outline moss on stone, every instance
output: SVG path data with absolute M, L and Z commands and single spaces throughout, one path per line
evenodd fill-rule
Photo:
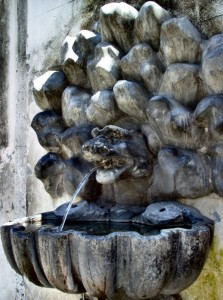
M 210 249 L 209 256 L 202 272 L 199 277 L 193 285 L 181 293 L 184 300 L 222 300 L 223 288 L 223 251 L 220 247 L 220 243 L 218 237 L 215 235 L 212 245 Z

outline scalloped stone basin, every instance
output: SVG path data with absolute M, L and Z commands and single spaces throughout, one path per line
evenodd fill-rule
M 100 299 L 150 299 L 160 294 L 167 295 L 175 294 L 186 288 L 194 282 L 200 273 L 207 257 L 211 240 L 211 229 L 213 222 L 200 214 L 197 210 L 183 205 L 163 202 L 149 205 L 143 213 L 138 216 L 133 216 L 132 220 L 124 223 L 107 221 L 97 222 L 75 221 L 75 211 L 62 232 L 57 231 L 62 219 L 52 212 L 22 219 L 6 224 L 1 228 L 1 233 L 4 249 L 9 262 L 16 272 L 25 276 L 36 285 L 56 288 L 67 293 L 81 293 L 86 291 L 90 294 L 96 296 Z M 174 210 L 174 204 L 176 209 L 167 222 L 167 214 Z M 154 208 L 161 213 L 154 218 Z

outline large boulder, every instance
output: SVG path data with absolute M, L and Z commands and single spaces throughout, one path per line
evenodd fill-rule
M 137 83 L 128 81 L 126 80 L 121 80 L 116 83 L 116 84 L 113 89 L 115 99 L 119 109 L 126 114 L 135 118 L 143 121 L 146 120 L 146 109 L 148 105 L 148 103 L 151 97 L 151 95 L 144 87 Z
M 158 88 L 162 74 L 163 67 L 158 57 L 153 49 L 146 43 L 141 43 L 134 46 L 129 52 L 129 53 L 122 58 L 120 64 L 121 69 L 123 78 L 128 80 L 141 82 L 143 81 L 148 90 L 154 93 Z
M 100 14 L 101 28 L 102 40 L 108 42 L 116 44 L 127 53 L 132 47 L 134 43 L 134 38 L 133 34 L 134 22 L 139 12 L 134 8 L 126 3 L 121 2 L 119 3 L 111 3 L 104 5 L 101 9 Z
M 147 1 L 141 8 L 135 21 L 134 26 L 134 33 L 136 42 L 145 42 L 149 43 L 157 52 L 159 50 L 160 38 L 160 31 L 162 23 L 170 19 L 171 17 L 168 11 L 167 11 L 161 7 L 156 3 L 152 1 Z
M 62 109 L 63 117 L 67 125 L 67 126 L 78 125 L 83 124 L 88 122 L 88 120 L 86 114 L 86 110 L 88 106 L 91 96 L 91 94 L 86 90 L 80 87 L 76 86 L 69 86 L 64 92 L 62 96 Z
M 36 115 L 35 116 L 31 124 L 32 127 L 35 131 L 37 135 L 39 143 L 40 143 L 42 147 L 48 151 L 53 152 L 60 152 L 61 150 L 61 138 L 63 133 L 66 129 L 64 122 L 62 117 L 51 110 L 46 110 L 48 111 L 41 112 Z
M 88 79 L 86 70 L 87 62 L 93 58 L 94 54 L 95 46 L 101 41 L 100 35 L 94 33 L 88 30 L 81 30 L 76 37 L 72 37 L 68 36 L 65 40 L 62 46 L 62 66 L 63 70 L 67 77 L 70 83 L 74 85 L 78 85 L 87 88 L 91 87 Z
M 119 63 L 121 55 L 121 51 L 113 45 L 108 43 L 102 42 L 97 45 L 95 51 L 95 58 L 90 61 L 87 66 L 87 70 L 91 85 L 94 92 L 102 90 L 112 89 L 115 84 L 120 77 Z
M 160 52 L 166 65 L 167 66 L 171 64 L 179 62 L 190 63 L 199 63 L 201 54 L 201 36 L 199 32 L 189 20 L 185 17 L 178 18 L 172 18 L 171 20 L 164 22 L 161 28 L 160 43 Z
M 108 124 L 112 124 L 114 121 L 118 116 L 118 109 L 117 109 L 112 91 L 108 91 L 104 90 L 105 91 L 99 91 L 91 97 L 90 103 L 86 111 L 87 116 L 89 121 L 93 124 L 103 127 Z
M 61 71 L 48 71 L 39 77 L 34 80 L 33 94 L 37 105 L 43 110 L 47 110 L 52 109 L 56 111 L 57 113 L 61 113 L 61 97 L 63 92 L 68 85 L 68 82 L 66 78 L 64 73 Z
M 159 93 L 172 97 L 181 103 L 185 105 L 190 107 L 195 108 L 197 103 L 205 96 L 207 95 L 207 92 L 201 76 L 199 66 L 192 64 L 176 63 L 178 64 L 173 64 L 169 66 L 165 73 L 164 73 L 162 81 L 160 86 Z
M 211 38 L 207 43 L 203 53 L 202 64 L 202 71 L 204 78 L 205 82 L 207 85 L 210 93 L 223 93 L 223 35 L 219 34 Z
M 78 157 L 81 156 L 82 152 L 81 148 L 84 143 L 92 138 L 91 131 L 92 131 L 94 127 L 92 125 L 88 124 L 82 124 L 80 125 L 75 125 L 70 127 L 66 130 L 63 133 L 61 139 L 63 156 L 67 158 L 70 158 L 74 156 Z

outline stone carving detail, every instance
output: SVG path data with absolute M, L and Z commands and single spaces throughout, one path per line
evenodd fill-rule
M 139 11 L 124 2 L 106 4 L 100 9 L 100 34 L 84 29 L 75 37 L 67 37 L 62 46 L 61 70 L 47 72 L 34 81 L 34 95 L 37 105 L 44 111 L 35 116 L 32 124 L 40 144 L 49 152 L 38 161 L 35 170 L 36 175 L 43 183 L 47 192 L 54 198 L 61 197 L 65 194 L 72 195 L 83 178 L 93 167 L 97 168 L 79 195 L 83 201 L 72 207 L 67 222 L 93 221 L 110 222 L 126 222 L 125 226 L 150 226 L 158 227 L 160 231 L 153 237 L 146 233 L 142 236 L 135 233 L 105 233 L 102 239 L 75 230 L 59 233 L 55 230 L 41 229 L 35 233 L 24 228 L 12 229 L 6 226 L 3 230 L 4 239 L 10 235 L 18 252 L 10 263 L 37 284 L 55 287 L 66 292 L 77 293 L 86 290 L 102 299 L 149 299 L 157 296 L 177 293 L 195 281 L 204 264 L 211 241 L 212 222 L 194 209 L 172 202 L 152 203 L 161 200 L 177 201 L 182 198 L 198 198 L 214 192 L 223 196 L 222 170 L 223 166 L 223 65 L 222 61 L 223 47 L 223 34 L 218 35 L 206 40 L 186 17 L 173 18 L 170 13 L 154 2 L 150 1 L 145 3 Z M 37 252 L 33 240 L 34 235 L 40 250 L 40 265 L 48 265 L 47 269 L 42 272 L 38 261 L 34 261 L 36 276 L 32 277 L 33 268 L 25 270 L 18 254 L 21 250 L 16 243 L 20 235 L 30 243 L 33 253 Z M 42 214 L 42 223 L 61 220 L 67 205 L 63 205 L 52 212 Z M 53 273 L 48 263 L 55 263 L 54 251 L 45 250 L 56 249 L 60 253 L 57 273 Z M 120 249 L 131 246 L 126 258 Z M 11 253 L 11 246 L 5 243 L 6 253 Z M 90 254 L 94 256 L 92 261 L 88 261 Z M 90 271 L 98 265 L 99 270 Z M 112 271 L 104 269 L 110 266 Z M 170 227 L 175 229 L 162 230 Z M 132 265 L 130 255 L 134 261 Z
M 126 178 L 138 178 L 138 184 L 145 185 L 147 191 L 143 202 L 149 203 L 155 199 L 162 197 L 174 199 L 185 198 L 195 198 L 207 195 L 212 192 L 222 194 L 221 181 L 216 174 L 221 174 L 221 159 L 223 112 L 222 78 L 223 70 L 221 59 L 223 38 L 220 34 L 205 40 L 194 26 L 186 17 L 174 18 L 166 11 L 154 2 L 150 1 L 144 4 L 139 12 L 126 3 L 110 3 L 101 8 L 100 16 L 101 36 L 88 30 L 83 30 L 75 37 L 67 37 L 62 47 L 62 71 L 49 71 L 34 81 L 34 95 L 37 103 L 44 111 L 34 118 L 32 125 L 37 134 L 40 143 L 47 151 L 56 153 L 60 159 L 57 166 L 60 170 L 60 160 L 75 159 L 79 162 L 87 159 L 89 168 L 94 165 L 99 167 L 96 178 L 98 185 L 106 183 L 120 186 L 116 194 L 120 193 Z M 113 198 L 103 194 L 103 186 L 97 198 Z M 52 196 L 61 195 L 53 192 L 48 189 Z M 45 177 L 38 173 L 39 178 Z M 75 185 L 70 191 L 75 190 Z M 66 185 L 64 179 L 62 185 Z

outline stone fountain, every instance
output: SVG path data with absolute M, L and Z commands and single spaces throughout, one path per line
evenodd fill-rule
M 37 104 L 43 111 L 35 116 L 32 123 L 40 144 L 49 152 L 38 161 L 35 170 L 36 176 L 42 181 L 47 192 L 54 198 L 73 194 L 87 174 L 89 178 L 71 207 L 63 230 L 58 230 L 67 208 L 67 202 L 53 211 L 7 223 L 1 229 L 4 250 L 11 265 L 17 272 L 39 286 L 55 288 L 67 293 L 88 293 L 102 299 L 152 299 L 177 294 L 192 284 L 200 274 L 208 254 L 213 232 L 213 221 L 202 215 L 197 209 L 181 204 L 180 199 L 194 199 L 214 193 L 223 196 L 222 170 L 223 166 L 223 83 L 223 34 L 205 39 L 187 17 L 176 18 L 153 1 L 144 4 L 139 11 L 124 2 L 106 4 L 101 8 L 100 19 L 91 30 L 83 30 L 75 37 L 67 37 L 62 46 L 61 66 L 48 71 L 34 81 L 34 96 Z

